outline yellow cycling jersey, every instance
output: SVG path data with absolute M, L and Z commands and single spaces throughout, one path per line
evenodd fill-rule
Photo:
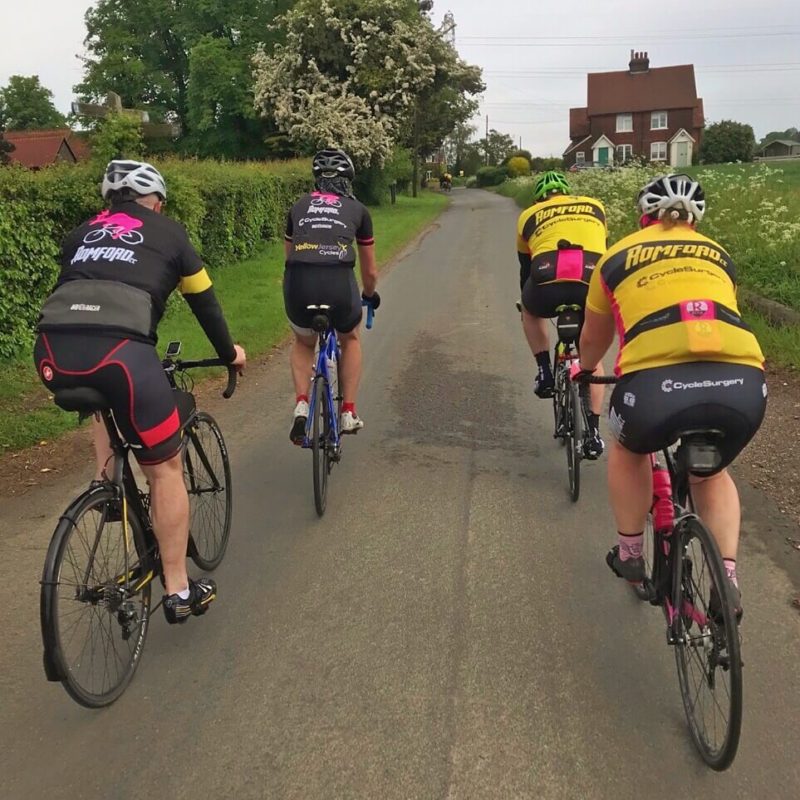
M 606 216 L 603 204 L 595 199 L 583 196 L 555 195 L 524 210 L 519 216 L 517 226 L 517 248 L 519 253 L 528 254 L 533 258 L 540 254 L 557 251 L 559 241 L 566 241 L 591 253 L 601 254 L 605 252 L 607 235 Z
M 757 340 L 741 318 L 736 298 L 735 268 L 729 255 L 719 244 L 697 232 L 687 223 L 668 228 L 659 223 L 629 235 L 612 247 L 600 260 L 591 278 L 586 307 L 597 313 L 614 316 L 620 341 L 616 372 L 620 375 L 639 370 L 689 362 L 706 361 L 738 364 L 763 368 L 763 356 Z

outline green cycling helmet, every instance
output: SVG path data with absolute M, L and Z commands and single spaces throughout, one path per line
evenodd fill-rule
M 534 201 L 538 201 L 547 197 L 550 193 L 555 191 L 565 194 L 570 194 L 570 187 L 565 177 L 562 173 L 555 171 L 547 171 L 537 181 L 535 185 L 533 197 Z

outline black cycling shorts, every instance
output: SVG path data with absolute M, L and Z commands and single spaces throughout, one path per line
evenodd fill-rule
M 767 390 L 763 371 L 754 367 L 714 362 L 692 362 L 643 370 L 624 375 L 617 383 L 611 396 L 609 412 L 609 427 L 620 443 L 630 451 L 643 454 L 658 451 L 675 443 L 683 431 L 717 429 L 725 434 L 718 444 L 722 460 L 717 472 L 731 464 L 759 429 L 765 413 Z
M 522 304 L 529 313 L 540 318 L 552 318 L 557 316 L 556 308 L 562 305 L 577 305 L 584 309 L 589 286 L 581 281 L 560 281 L 551 283 L 537 284 L 529 277 L 526 281 L 522 291 Z
M 342 333 L 349 333 L 358 326 L 362 318 L 361 297 L 352 266 L 330 265 L 296 265 L 288 265 L 284 273 L 283 289 L 286 314 L 296 332 L 301 334 L 314 335 L 310 325 L 316 312 L 307 310 L 307 305 L 329 305 L 332 309 L 332 318 L 335 330 Z
M 51 393 L 62 389 L 86 387 L 99 391 L 107 400 L 120 434 L 130 444 L 138 463 L 149 465 L 160 463 L 174 457 L 180 451 L 182 432 L 175 392 L 170 386 L 153 345 L 137 341 L 78 333 L 58 333 L 51 331 L 39 335 L 34 348 L 34 360 L 39 376 Z

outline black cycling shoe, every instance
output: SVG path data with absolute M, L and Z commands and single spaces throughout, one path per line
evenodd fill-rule
M 206 613 L 211 602 L 216 599 L 216 582 L 209 578 L 202 578 L 196 581 L 189 579 L 189 597 L 185 599 L 180 598 L 178 594 L 164 595 L 163 606 L 166 619 L 169 624 L 183 624 L 191 615 L 200 616 Z
M 646 577 L 644 560 L 642 557 L 632 558 L 622 561 L 619 555 L 619 545 L 615 545 L 607 554 L 606 558 L 606 562 L 612 571 L 617 577 L 622 578 L 631 583 L 642 583 Z
M 712 584 L 709 595 L 708 614 L 719 626 L 723 623 L 723 618 L 719 595 L 715 586 Z M 737 624 L 740 623 L 743 616 L 743 611 L 741 599 L 741 592 L 737 586 L 728 579 L 728 588 L 734 601 L 734 613 L 736 618 Z
M 584 457 L 588 460 L 596 460 L 604 453 L 604 441 L 600 436 L 599 431 L 595 430 L 588 434 L 584 440 L 583 446 L 584 452 Z
M 540 371 L 534 379 L 534 392 L 536 396 L 542 399 L 547 399 L 553 397 L 555 387 L 554 378 L 551 372 L 545 373 Z

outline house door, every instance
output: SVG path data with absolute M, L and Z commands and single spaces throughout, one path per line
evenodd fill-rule
M 609 147 L 599 147 L 598 150 L 598 163 L 601 165 L 607 165 L 609 156 Z
M 689 150 L 689 142 L 684 141 L 676 143 L 676 162 L 675 166 L 681 167 L 686 166 L 690 166 L 691 162 L 691 158 Z

